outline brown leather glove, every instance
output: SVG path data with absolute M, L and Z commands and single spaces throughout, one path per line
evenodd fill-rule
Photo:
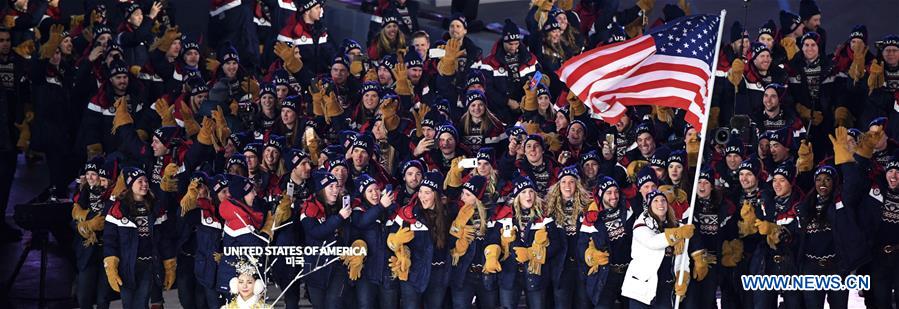
M 869 95 L 876 89 L 883 87 L 885 85 L 884 70 L 882 63 L 878 60 L 874 60 L 871 64 L 869 70 L 869 74 L 867 82 L 869 90 Z
M 397 62 L 394 67 L 393 71 L 396 81 L 395 91 L 397 95 L 403 95 L 405 96 L 412 95 L 412 88 L 410 80 L 408 78 L 406 65 L 404 61 L 404 54 L 397 52 Z
M 853 162 L 854 160 L 851 153 L 848 148 L 848 144 L 849 140 L 848 131 L 845 127 L 837 127 L 834 132 L 835 133 L 828 136 L 833 145 L 834 155 L 834 165 L 837 165 L 849 162 Z M 866 148 L 869 145 L 863 145 L 859 142 L 855 153 L 859 153 L 863 158 L 866 154 L 868 159 L 873 153 L 873 146 Z
M 178 186 L 178 180 L 176 176 L 178 172 L 179 167 L 174 163 L 170 163 L 164 168 L 160 186 L 161 190 L 165 192 L 177 192 Z
M 458 64 L 457 60 L 461 52 L 460 50 L 462 43 L 462 41 L 458 39 L 450 39 L 444 47 L 445 51 L 445 56 L 439 60 L 438 65 L 438 72 L 442 75 L 447 76 L 451 76 L 455 74 L 458 69 Z
M 197 201 L 199 193 L 199 184 L 200 182 L 197 178 L 190 183 L 186 192 L 180 201 L 181 215 L 183 217 L 189 212 L 197 207 Z
M 200 130 L 200 126 L 194 117 L 192 109 L 182 100 L 180 103 L 180 113 L 182 117 L 182 122 L 185 129 L 185 133 L 190 137 L 196 135 Z
M 277 56 L 283 61 L 283 66 L 289 73 L 293 74 L 301 70 L 303 66 L 303 62 L 300 58 L 296 57 L 294 52 L 293 47 L 288 46 L 285 42 L 277 42 L 274 47 L 274 51 Z
M 174 106 L 170 105 L 167 100 L 163 98 L 159 98 L 155 103 L 155 110 L 161 119 L 161 126 L 175 126 L 176 124 L 173 113 L 174 109 Z
M 743 60 L 738 58 L 733 61 L 730 69 L 727 73 L 727 80 L 731 83 L 737 90 L 744 77 L 745 63 Z
M 213 73 L 217 71 L 221 64 L 217 59 L 210 57 L 209 56 L 206 60 L 206 68 L 209 72 Z
M 797 45 L 796 39 L 792 37 L 784 37 L 780 42 L 781 46 L 785 49 L 788 60 L 792 60 L 796 53 L 798 53 L 799 49 Z
M 62 33 L 64 30 L 64 26 L 60 24 L 55 24 L 50 27 L 50 36 L 48 40 L 41 46 L 40 51 L 40 59 L 49 59 L 54 55 L 63 39 Z
M 813 156 L 811 143 L 804 140 L 801 144 L 797 153 L 798 157 L 796 164 L 797 169 L 799 173 L 811 171 L 813 168 Z
M 171 258 L 163 261 L 164 271 L 165 272 L 164 279 L 164 289 L 167 290 L 171 289 L 171 288 L 175 282 L 176 276 L 176 270 L 177 264 L 175 258 Z
M 119 258 L 115 256 L 109 256 L 104 258 L 104 267 L 109 285 L 115 292 L 120 292 L 120 288 L 122 284 L 122 280 L 118 272 Z
M 178 26 L 167 28 L 162 37 L 158 38 L 153 46 L 151 46 L 151 49 L 155 49 L 159 51 L 164 53 L 168 51 L 175 40 L 181 38 L 181 34 L 179 31 Z
M 114 135 L 119 127 L 133 123 L 133 119 L 128 110 L 127 102 L 124 96 L 117 99 L 114 104 L 115 112 L 111 133 Z
M 202 124 L 197 135 L 197 140 L 200 144 L 208 146 L 212 146 L 214 143 L 216 123 L 212 119 L 208 117 L 204 117 Z
M 33 40 L 27 40 L 14 47 L 13 49 L 19 56 L 25 59 L 30 59 L 32 54 L 35 50 L 35 44 Z
M 868 49 L 867 46 L 857 45 L 857 48 L 852 48 L 853 54 L 852 61 L 848 70 L 848 74 L 853 81 L 856 82 L 864 76 L 865 72 L 865 60 Z
M 254 102 L 257 102 L 260 92 L 260 87 L 258 81 L 254 78 L 248 77 L 243 78 L 245 79 L 241 83 L 241 88 L 246 94 L 250 94 Z

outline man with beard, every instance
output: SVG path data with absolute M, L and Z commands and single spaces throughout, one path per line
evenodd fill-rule
M 489 109 L 498 116 L 503 123 L 513 123 L 517 118 L 521 100 L 523 95 L 522 86 L 537 70 L 537 58 L 522 45 L 522 36 L 517 25 L 509 19 L 505 19 L 501 39 L 494 44 L 492 52 L 484 60 L 480 67 L 487 76 L 493 76 L 487 86 L 487 96 L 490 100 Z
M 757 124 L 760 131 L 775 131 L 787 127 L 796 135 L 803 133 L 805 129 L 801 120 L 792 110 L 784 108 L 786 89 L 783 84 L 773 83 L 765 86 L 762 101 L 764 109 L 754 114 L 753 121 Z
M 611 308 L 617 299 L 623 303 L 624 300 L 620 296 L 625 273 L 630 262 L 632 234 L 632 227 L 636 218 L 633 209 L 625 200 L 615 180 L 609 177 L 603 177 L 598 182 L 594 197 L 594 202 L 583 217 L 579 235 L 578 248 L 587 255 L 598 250 L 604 250 L 608 260 L 607 267 L 602 267 L 608 270 L 604 280 L 600 272 L 589 271 L 581 276 L 586 282 L 587 298 L 596 307 Z M 587 264 L 586 270 L 596 265 Z M 593 209 L 597 204 L 601 204 L 601 208 Z M 595 244 L 606 244 L 599 247 Z

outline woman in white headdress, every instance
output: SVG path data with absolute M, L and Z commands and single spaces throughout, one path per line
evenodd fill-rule
M 237 276 L 231 279 L 229 283 L 230 287 L 230 292 L 235 295 L 227 304 L 221 307 L 223 309 L 268 309 L 273 307 L 265 303 L 264 299 L 265 283 L 259 276 L 255 265 L 245 260 L 239 260 L 235 265 Z

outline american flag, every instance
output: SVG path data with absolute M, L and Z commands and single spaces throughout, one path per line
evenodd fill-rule
M 616 123 L 630 105 L 657 105 L 688 110 L 685 119 L 700 131 L 709 79 L 712 73 L 712 62 L 718 40 L 718 27 L 721 17 L 712 15 L 692 15 L 679 18 L 652 30 L 647 34 L 622 42 L 593 49 L 567 61 L 558 71 L 560 78 L 592 111 L 593 117 Z

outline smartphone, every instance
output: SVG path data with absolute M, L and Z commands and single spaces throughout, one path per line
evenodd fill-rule
M 530 87 L 530 90 L 534 90 L 536 87 L 539 82 L 540 84 L 540 82 L 542 78 L 542 74 L 540 71 L 536 71 L 532 79 L 531 79 L 529 87 Z
M 433 48 L 429 50 L 429 57 L 432 58 L 441 58 L 445 56 L 446 52 L 444 49 L 437 48 Z
M 462 159 L 459 163 L 458 166 L 462 168 L 476 168 L 477 166 L 477 158 L 464 158 L 466 159 Z
M 342 207 L 346 208 L 350 207 L 350 204 L 351 200 L 350 196 L 346 195 L 344 195 L 342 201 Z

